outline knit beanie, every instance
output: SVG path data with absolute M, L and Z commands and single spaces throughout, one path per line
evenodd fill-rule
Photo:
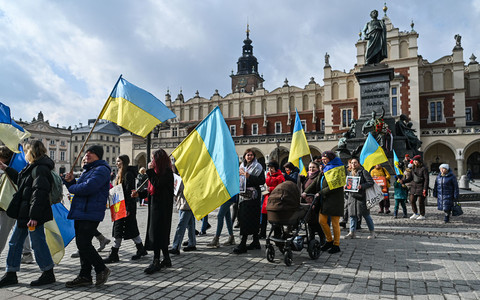
M 86 151 L 86 152 L 90 152 L 96 154 L 99 159 L 101 160 L 103 156 L 104 151 L 103 150 L 102 146 L 98 145 L 91 145 Z
M 422 157 L 419 155 L 415 155 L 413 158 L 413 160 L 416 160 L 421 162 L 422 161 Z
M 443 165 L 442 163 L 439 167 L 439 169 L 443 168 L 447 170 L 450 170 L 450 168 L 448 164 L 444 163 Z
M 336 156 L 334 152 L 329 150 L 326 150 L 328 151 L 324 151 L 322 154 L 322 157 L 327 157 L 331 162 L 334 158 L 335 159 Z

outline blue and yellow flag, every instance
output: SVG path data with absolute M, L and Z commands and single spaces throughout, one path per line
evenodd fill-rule
M 110 96 L 104 106 L 98 118 L 111 121 L 139 136 L 146 137 L 153 129 L 157 125 L 169 119 L 177 116 L 171 111 L 158 99 L 150 93 L 130 83 L 120 76 Z
M 182 142 L 171 154 L 176 160 L 175 165 L 181 177 L 184 184 L 184 195 L 196 219 L 199 220 L 234 196 L 239 193 L 239 163 L 233 140 L 218 105 Z
M 15 153 L 12 158 L 8 166 L 14 169 L 18 172 L 20 172 L 24 167 L 28 165 L 28 163 L 26 160 L 24 151 L 22 145 L 18 145 L 19 153 Z
M 65 248 L 72 240 L 75 236 L 74 224 L 74 220 L 67 219 L 68 211 L 61 202 L 56 204 L 52 205 L 53 220 L 49 221 L 44 224 L 46 240 L 53 260 L 55 264 L 59 263 L 63 257 L 65 252 Z
M 365 143 L 360 154 L 360 163 L 366 171 L 370 172 L 371 168 L 378 164 L 388 161 L 383 149 L 379 145 L 372 135 L 369 133 Z
M 15 183 L 10 179 L 6 173 L 3 173 L 0 177 L 0 208 L 6 211 L 13 197 L 13 194 L 17 191 L 17 187 Z M 12 157 L 10 161 L 9 166 L 19 172 L 28 164 L 26 160 L 22 145 L 18 145 L 19 153 L 15 153 Z
M 9 107 L 0 102 L 0 139 L 8 148 L 16 153 L 20 152 L 18 148 L 19 143 L 24 139 L 28 138 L 31 134 L 20 126 L 11 118 L 10 109 Z
M 394 164 L 395 173 L 398 175 L 403 175 L 403 173 L 399 166 L 400 163 L 395 151 L 396 150 L 393 150 Z
M 300 169 L 300 174 L 306 176 L 307 174 L 306 170 L 303 164 L 302 157 L 310 154 L 310 149 L 307 142 L 306 136 L 301 123 L 298 112 L 296 109 L 296 115 L 293 133 L 292 135 L 291 146 L 288 161 L 292 163 Z
M 324 175 L 327 181 L 328 185 L 330 189 L 331 190 L 345 186 L 346 182 L 346 174 L 344 165 L 339 157 L 336 157 L 326 165 L 323 170 Z

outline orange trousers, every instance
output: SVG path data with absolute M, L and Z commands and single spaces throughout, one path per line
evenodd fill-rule
M 331 225 L 332 223 L 334 237 L 332 238 L 331 228 L 328 224 L 328 215 L 325 215 L 320 213 L 319 216 L 319 222 L 326 237 L 326 241 L 330 243 L 333 239 L 333 244 L 337 246 L 339 246 L 341 233 L 339 222 L 340 218 L 340 216 L 330 216 L 331 220 Z

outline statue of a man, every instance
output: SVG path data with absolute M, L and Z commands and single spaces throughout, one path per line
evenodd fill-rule
M 383 20 L 378 20 L 378 10 L 373 10 L 370 14 L 372 20 L 367 23 L 364 28 L 363 32 L 367 41 L 367 46 L 365 54 L 366 65 L 380 63 L 383 59 L 387 58 L 387 49 L 386 28 L 385 24 Z

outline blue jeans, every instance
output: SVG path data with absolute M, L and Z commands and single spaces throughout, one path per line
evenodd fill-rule
M 223 223 L 224 219 L 225 219 L 229 235 L 233 235 L 233 228 L 232 224 L 233 224 L 231 217 L 230 206 L 235 203 L 235 197 L 234 197 L 229 200 L 220 206 L 220 208 L 217 217 L 217 226 L 216 235 L 218 238 L 221 234 L 223 227 Z
M 179 249 L 183 239 L 184 235 L 186 229 L 188 229 L 188 247 L 196 246 L 195 229 L 195 219 L 192 210 L 179 210 L 179 220 L 174 238 L 173 244 L 172 245 L 172 249 Z
M 374 231 L 374 224 L 370 214 L 363 216 L 367 224 L 368 228 L 370 231 Z M 357 216 L 350 216 L 350 232 L 355 232 L 357 227 Z
M 44 224 L 40 225 L 37 225 L 35 231 L 29 231 L 26 227 L 24 228 L 15 226 L 9 242 L 9 249 L 7 257 L 7 263 L 6 272 L 18 272 L 20 269 L 21 259 L 25 240 L 28 234 L 30 235 L 31 245 L 34 251 L 35 259 L 41 271 L 48 271 L 54 267 L 54 263 L 51 256 L 50 251 L 47 245 L 44 229 Z
M 203 218 L 202 219 L 201 232 L 204 233 L 206 232 L 209 222 L 208 224 L 208 215 L 207 215 Z

